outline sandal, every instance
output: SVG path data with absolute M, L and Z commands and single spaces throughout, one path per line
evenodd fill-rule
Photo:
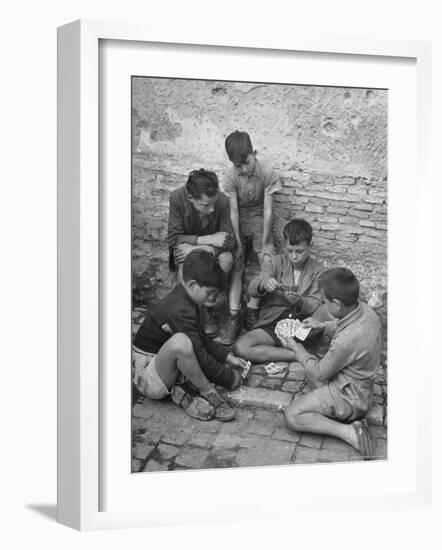
M 375 441 L 370 434 L 368 429 L 368 425 L 366 419 L 360 421 L 356 421 L 352 424 L 356 434 L 357 438 L 358 445 L 358 449 L 364 460 L 371 460 L 375 458 Z
M 215 414 L 215 409 L 207 400 L 200 396 L 194 394 L 183 385 L 175 385 L 170 396 L 172 401 L 183 409 L 187 415 L 195 419 L 203 421 L 211 420 Z
M 204 398 L 214 407 L 214 414 L 213 419 L 215 419 L 224 422 L 230 421 L 234 418 L 236 414 L 234 410 L 226 400 L 214 389 L 204 394 Z

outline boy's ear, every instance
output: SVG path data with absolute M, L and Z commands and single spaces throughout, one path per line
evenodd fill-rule
M 197 281 L 191 279 L 185 283 L 186 287 L 190 290 L 193 290 L 197 284 Z
M 338 308 L 339 311 L 343 311 L 342 310 L 344 306 L 344 305 L 341 301 L 337 299 L 334 299 L 332 300 Z

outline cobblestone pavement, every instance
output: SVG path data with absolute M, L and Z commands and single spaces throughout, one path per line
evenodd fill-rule
M 268 376 L 263 365 L 253 365 L 245 385 L 239 391 L 227 394 L 235 407 L 237 417 L 227 424 L 216 421 L 203 422 L 188 417 L 183 410 L 168 399 L 156 401 L 140 397 L 133 407 L 132 424 L 133 443 L 132 472 L 230 467 L 357 461 L 361 459 L 360 454 L 348 444 L 334 438 L 316 435 L 289 432 L 284 425 L 282 410 L 292 401 L 308 391 L 303 368 L 299 363 L 291 363 L 282 375 Z M 384 361 L 378 374 L 374 390 L 374 404 L 367 417 L 372 435 L 377 439 L 377 460 L 387 459 L 387 384 L 385 356 L 383 352 Z M 140 307 L 133 312 L 134 333 L 143 319 L 144 312 Z

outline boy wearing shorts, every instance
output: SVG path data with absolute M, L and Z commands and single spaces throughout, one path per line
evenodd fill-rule
M 333 335 L 327 354 L 320 360 L 306 351 L 303 345 L 291 339 L 283 339 L 283 346 L 294 353 L 297 359 L 305 368 L 307 380 L 312 391 L 295 400 L 285 411 L 285 421 L 289 430 L 324 434 L 342 439 L 359 451 L 367 460 L 374 456 L 374 442 L 369 433 L 364 417 L 371 406 L 374 380 L 380 364 L 381 333 L 379 319 L 374 311 L 366 304 L 359 301 L 359 284 L 357 279 L 348 268 L 334 268 L 325 272 L 320 281 L 320 286 L 325 304 L 315 314 L 316 319 L 304 319 L 305 326 L 325 329 L 325 334 Z
M 272 231 L 273 196 L 281 187 L 279 177 L 271 167 L 258 160 L 249 135 L 245 132 L 235 131 L 228 136 L 225 141 L 226 154 L 233 165 L 225 175 L 223 190 L 229 199 L 232 225 L 236 242 L 235 259 L 229 296 L 230 317 L 225 331 L 221 338 L 222 343 L 229 345 L 234 342 L 241 329 L 240 308 L 242 284 L 242 278 L 244 270 L 244 254 L 246 246 L 249 242 L 257 254 L 261 265 L 267 259 L 275 254 Z M 254 296 L 249 299 L 247 306 L 246 327 L 250 329 L 257 321 L 259 304 L 259 298 Z
M 271 361 L 295 361 L 295 355 L 291 349 L 282 346 L 281 342 L 275 332 L 276 326 L 280 320 L 287 318 L 298 319 L 302 320 L 310 316 L 322 304 L 322 300 L 319 289 L 319 279 L 323 272 L 322 264 L 310 256 L 312 240 L 312 229 L 309 223 L 302 219 L 294 219 L 287 223 L 283 231 L 285 253 L 271 257 L 263 266 L 261 274 L 251 280 L 249 286 L 249 295 L 263 299 L 258 320 L 250 332 L 240 337 L 234 347 L 235 353 L 240 356 L 255 363 L 265 363 Z
M 172 272 L 178 268 L 178 280 L 182 279 L 183 262 L 189 253 L 193 250 L 199 249 L 207 251 L 216 256 L 224 273 L 229 274 L 233 265 L 233 256 L 232 251 L 234 247 L 233 231 L 230 219 L 229 200 L 219 189 L 218 179 L 215 173 L 204 169 L 200 169 L 191 172 L 184 186 L 173 191 L 170 197 L 168 231 L 169 255 L 169 265 Z M 207 336 L 214 337 L 218 334 L 218 327 L 212 313 L 213 309 L 203 306 L 201 310 L 203 321 L 204 332 Z
M 234 355 L 222 346 L 204 337 L 199 317 L 199 306 L 204 305 L 211 307 L 224 283 L 224 275 L 214 255 L 204 250 L 194 250 L 187 255 L 183 264 L 182 281 L 162 300 L 149 310 L 134 339 L 133 345 L 134 383 L 139 392 L 152 399 L 161 399 L 171 394 L 175 384 L 184 378 L 196 388 L 200 396 L 193 399 L 181 389 L 174 390 L 173 401 L 182 406 L 189 415 L 202 420 L 216 419 L 223 421 L 231 420 L 234 416 L 234 411 L 215 389 L 213 383 L 233 390 L 240 386 L 242 378 L 239 370 L 246 367 L 246 361 Z

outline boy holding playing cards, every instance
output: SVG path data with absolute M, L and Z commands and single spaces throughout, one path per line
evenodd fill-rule
M 322 300 L 319 289 L 319 279 L 323 272 L 323 266 L 316 260 L 310 256 L 312 240 L 312 228 L 308 222 L 302 219 L 295 219 L 287 223 L 283 231 L 285 246 L 285 254 L 272 256 L 263 267 L 260 275 L 252 279 L 249 285 L 249 294 L 263 299 L 258 321 L 250 332 L 242 336 L 235 345 L 234 350 L 236 354 L 253 362 L 265 363 L 271 361 L 296 361 L 295 353 L 290 349 L 282 346 L 281 341 L 277 334 L 281 325 L 277 328 L 278 323 L 285 319 L 304 319 L 310 316 L 322 304 Z
M 348 268 L 335 268 L 324 272 L 320 282 L 321 293 L 325 303 L 314 315 L 315 319 L 311 318 L 304 320 L 304 326 L 324 329 L 325 333 L 332 337 L 328 352 L 321 360 L 306 351 L 302 344 L 290 338 L 282 338 L 283 344 L 305 368 L 306 376 L 311 391 L 293 402 L 285 411 L 285 421 L 289 430 L 323 434 L 340 438 L 355 448 L 367 459 L 374 458 L 374 441 L 370 434 L 364 417 L 371 406 L 374 380 L 380 363 L 380 351 L 381 343 L 380 322 L 375 312 L 366 304 L 359 301 L 359 284 L 357 279 Z

